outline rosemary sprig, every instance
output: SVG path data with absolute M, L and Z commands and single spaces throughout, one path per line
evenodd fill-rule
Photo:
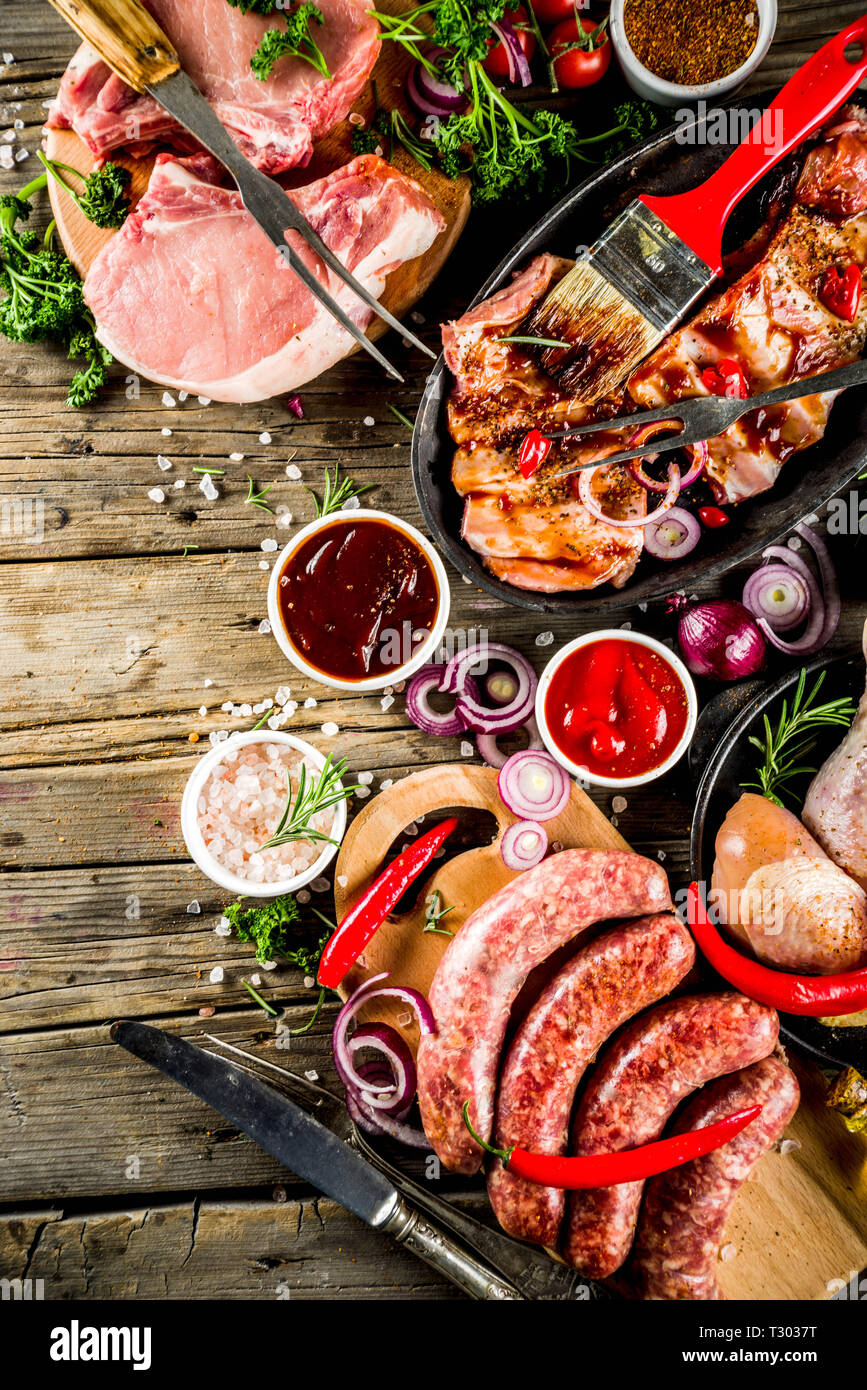
M 498 338 L 497 341 L 504 343 L 512 343 L 537 346 L 542 347 L 567 347 L 571 345 L 564 340 L 532 336 L 516 335 L 506 335 Z
M 248 493 L 243 503 L 252 505 L 270 514 L 274 514 L 274 509 L 269 506 L 264 500 L 268 492 L 270 491 L 273 484 L 266 485 L 260 492 L 256 492 L 254 483 L 251 475 L 248 475 Z
M 453 906 L 441 907 L 442 897 L 440 890 L 436 889 L 431 896 L 426 905 L 425 922 L 423 932 L 428 933 L 441 934 L 453 939 L 455 933 L 439 925 L 442 918 L 450 912 L 454 910 Z
M 306 767 L 302 762 L 297 793 L 293 799 L 290 774 L 287 770 L 288 800 L 281 819 L 271 837 L 259 847 L 259 852 L 298 840 L 305 840 L 338 844 L 332 837 L 313 828 L 309 823 L 316 814 L 347 799 L 359 789 L 358 785 L 340 787 L 339 782 L 348 765 L 345 758 L 332 766 L 332 755 L 329 753 L 319 775 L 308 782 Z
M 388 408 L 399 421 L 412 431 L 414 428 L 414 424 L 401 410 L 391 403 L 388 403 Z
M 314 499 L 316 510 L 316 517 L 320 518 L 340 510 L 351 498 L 356 497 L 374 488 L 375 484 L 359 484 L 349 477 L 340 478 L 339 464 L 335 464 L 333 478 L 326 465 L 323 495 L 321 500 L 311 487 L 305 487 Z
M 764 758 L 756 770 L 758 781 L 741 785 L 758 791 L 780 806 L 784 805 L 778 793 L 795 796 L 787 784 L 797 776 L 816 773 L 816 768 L 800 762 L 815 748 L 819 728 L 830 726 L 848 727 L 856 712 L 855 703 L 848 697 L 841 697 L 820 705 L 815 703 L 825 678 L 825 671 L 821 672 L 809 694 L 805 696 L 806 670 L 802 668 L 790 710 L 787 701 L 783 700 L 778 722 L 774 729 L 766 713 L 764 717 L 764 738 L 750 734 L 749 741 Z
M 195 473 L 207 474 L 211 476 L 225 476 L 226 470 L 212 467 L 210 466 L 193 466 L 192 471 Z
M 256 990 L 248 981 L 242 979 L 241 983 L 256 1003 L 268 1014 L 273 1017 L 279 1017 L 279 1011 L 273 1008 Z

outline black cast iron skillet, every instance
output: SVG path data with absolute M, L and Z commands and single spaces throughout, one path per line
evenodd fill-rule
M 785 697 L 790 704 L 800 673 L 800 666 L 753 696 L 729 724 L 725 733 L 717 740 L 699 783 L 692 826 L 690 851 L 692 879 L 709 884 L 713 866 L 715 837 L 729 809 L 743 792 L 743 784 L 754 781 L 759 754 L 748 742 L 750 734 L 763 735 L 763 717 L 766 712 L 773 726 Z M 867 1027 L 829 1028 L 815 1019 L 785 1014 L 781 1016 L 781 1035 L 822 1064 L 837 1067 L 850 1065 L 867 1074 Z M 826 673 L 820 697 L 823 701 L 850 694 L 857 705 L 864 691 L 865 671 L 863 655 L 855 654 L 832 658 L 820 657 L 806 666 L 808 691 L 822 669 Z M 839 727 L 823 729 L 808 762 L 817 768 L 841 741 L 845 731 Z M 807 775 L 792 783 L 793 798 L 782 798 L 789 810 L 799 814 L 811 777 Z
M 731 525 L 716 531 L 704 531 L 697 550 L 680 562 L 657 561 L 645 552 L 632 579 L 619 592 L 606 585 L 586 592 L 546 595 L 519 589 L 493 577 L 460 536 L 463 502 L 451 484 L 450 472 L 455 446 L 446 428 L 445 407 L 452 380 L 441 355 L 427 381 L 412 440 L 412 471 L 419 504 L 436 543 L 458 570 L 478 587 L 512 605 L 537 611 L 595 615 L 659 597 L 716 577 L 788 533 L 796 523 L 834 495 L 862 469 L 867 452 L 867 387 L 852 388 L 834 407 L 824 439 L 788 461 L 772 489 L 734 508 Z M 533 257 L 544 252 L 574 257 L 577 247 L 588 245 L 637 193 L 674 194 L 704 181 L 735 147 L 731 143 L 705 143 L 717 128 L 708 126 L 712 113 L 690 126 L 675 124 L 581 183 L 524 236 L 483 284 L 473 303 L 480 302 L 505 283 Z M 791 156 L 743 200 L 727 227 L 726 248 L 738 248 L 762 222 L 771 193 L 787 180 L 791 183 L 798 162 Z M 737 109 L 762 110 L 777 93 L 769 92 L 745 99 Z

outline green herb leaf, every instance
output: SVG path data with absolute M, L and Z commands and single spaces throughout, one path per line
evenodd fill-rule
M 339 465 L 335 463 L 333 477 L 326 466 L 323 495 L 321 500 L 311 487 L 304 487 L 314 499 L 317 519 L 341 510 L 347 501 L 374 488 L 375 484 L 358 484 L 349 477 L 340 478 Z
M 783 700 L 777 725 L 773 728 L 767 714 L 763 716 L 764 738 L 750 735 L 748 741 L 762 756 L 762 763 L 756 768 L 757 782 L 742 783 L 744 788 L 758 791 L 779 806 L 784 806 L 780 794 L 795 797 L 788 784 L 796 778 L 815 773 L 816 768 L 800 761 L 814 750 L 820 728 L 831 726 L 849 727 L 856 712 L 856 706 L 849 697 L 841 697 L 820 705 L 815 704 L 825 678 L 825 671 L 820 673 L 809 694 L 805 695 L 806 671 L 802 667 L 790 710 L 787 699 Z
M 37 150 L 37 156 L 53 179 L 63 188 L 85 217 L 95 225 L 102 228 L 119 228 L 125 220 L 130 209 L 130 202 L 127 191 L 131 178 L 131 172 L 122 166 L 109 162 L 85 176 L 73 166 L 57 161 L 49 160 L 41 150 Z M 71 174 L 84 185 L 83 193 L 76 192 L 64 178 L 61 171 Z
M 332 837 L 317 830 L 310 825 L 312 818 L 319 813 L 346 800 L 359 789 L 358 784 L 343 788 L 339 783 L 347 765 L 346 758 L 333 766 L 330 752 L 318 776 L 308 781 L 306 766 L 302 762 L 297 791 L 293 799 L 290 774 L 287 770 L 288 797 L 286 807 L 277 827 L 268 840 L 260 847 L 260 851 L 299 840 L 338 844 Z
M 286 26 L 284 30 L 274 28 L 266 31 L 250 62 L 250 66 L 256 78 L 263 81 L 270 77 L 275 63 L 284 56 L 298 57 L 311 65 L 326 79 L 332 78 L 324 56 L 313 36 L 310 27 L 312 21 L 321 26 L 324 22 L 324 16 L 317 6 L 309 0 L 304 0 L 296 10 L 286 16 Z
M 287 929 L 295 925 L 300 919 L 299 909 L 292 895 L 287 894 L 270 901 L 250 900 L 246 907 L 242 898 L 226 907 L 224 914 L 240 940 L 252 942 L 256 948 L 256 958 L 260 963 L 274 959 L 279 955 L 291 960 L 292 955 Z
M 252 477 L 248 474 L 248 493 L 244 500 L 245 504 L 249 504 L 273 515 L 274 511 L 264 500 L 268 492 L 270 491 L 273 484 L 266 485 L 259 493 L 254 490 L 254 483 Z
M 436 888 L 426 904 L 425 923 L 422 932 L 440 934 L 452 938 L 455 933 L 439 925 L 441 919 L 454 910 L 453 906 L 441 907 L 442 898 L 440 891 Z
M 542 347 L 570 347 L 569 343 L 563 340 L 530 336 L 514 335 L 498 337 L 497 341 L 503 343 L 512 343 L 530 345 Z

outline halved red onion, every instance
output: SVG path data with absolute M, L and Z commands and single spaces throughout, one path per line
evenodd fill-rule
M 697 518 L 684 508 L 674 506 L 670 508 L 665 516 L 645 526 L 644 537 L 646 547 L 649 553 L 662 560 L 669 561 L 679 559 L 688 554 L 694 549 L 701 535 L 701 527 Z
M 504 764 L 498 776 L 498 789 L 501 799 L 510 811 L 524 820 L 536 822 L 549 820 L 560 814 L 568 803 L 571 791 L 571 783 L 568 775 L 549 753 L 530 750 L 514 753 Z
M 490 26 L 503 45 L 508 63 L 508 75 L 510 83 L 524 87 L 531 85 L 532 77 L 529 62 L 510 19 L 504 15 L 499 21 Z
M 543 860 L 548 849 L 548 839 L 543 826 L 530 820 L 524 820 L 515 823 L 506 830 L 501 841 L 501 856 L 507 868 L 514 871 L 521 871 L 534 867 Z
M 456 704 L 452 711 L 438 712 L 431 707 L 429 697 L 433 691 L 439 691 L 446 669 L 444 665 L 429 664 L 422 667 L 411 679 L 406 692 L 406 712 L 411 721 L 426 734 L 440 736 L 453 736 L 464 732 L 467 727 Z M 476 699 L 480 699 L 478 685 L 468 676 L 466 683 L 467 692 Z
M 439 76 L 434 76 L 422 63 L 417 62 L 410 71 L 406 84 L 408 98 L 420 115 L 446 116 L 452 113 L 461 111 L 468 105 L 466 95 Z M 428 54 L 429 59 L 436 65 L 436 59 L 432 54 Z
M 476 740 L 477 750 L 487 765 L 496 769 L 502 768 L 507 761 L 509 756 L 499 748 L 497 739 L 505 734 L 476 734 Z M 527 735 L 527 749 L 522 751 L 534 751 L 543 749 L 544 745 L 534 717 L 530 716 L 514 733 L 525 731 Z
M 748 579 L 743 590 L 742 602 L 756 618 L 764 619 L 776 633 L 791 631 L 807 619 L 812 607 L 810 587 L 805 576 L 788 563 L 776 562 L 759 567 Z
M 479 643 L 459 653 L 447 664 L 440 687 L 441 692 L 457 694 L 457 708 L 467 728 L 483 734 L 512 731 L 521 725 L 533 711 L 538 680 L 535 671 L 528 660 L 515 650 L 503 644 L 493 643 Z M 470 672 L 475 666 L 493 661 L 498 662 L 512 669 L 517 681 L 517 690 L 513 700 L 495 710 L 483 705 L 472 689 Z
M 578 473 L 580 501 L 592 516 L 610 526 L 621 528 L 645 527 L 665 514 L 675 503 L 681 488 L 681 473 L 676 463 L 671 462 L 668 467 L 668 485 L 664 498 L 657 508 L 643 517 L 626 519 L 612 518 L 603 511 L 593 494 L 592 481 L 597 469 L 584 469 Z M 607 466 L 602 463 L 599 467 Z

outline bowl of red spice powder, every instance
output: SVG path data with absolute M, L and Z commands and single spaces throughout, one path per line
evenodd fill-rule
M 761 63 L 772 41 L 777 23 L 777 0 L 611 0 L 610 38 L 628 84 L 643 98 L 670 107 L 718 99 L 733 93 Z

